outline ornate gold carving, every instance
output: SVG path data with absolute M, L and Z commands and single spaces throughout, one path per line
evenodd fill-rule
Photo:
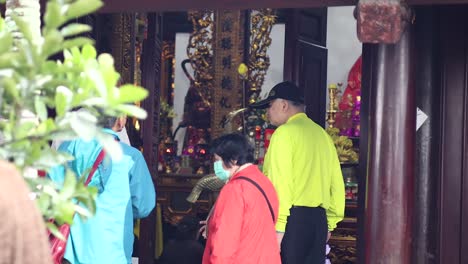
M 141 59 L 143 47 L 143 44 L 145 37 L 148 25 L 147 17 L 146 13 L 137 13 L 135 17 L 135 34 L 134 39 L 135 47 L 134 56 L 135 54 L 134 63 L 134 76 L 133 83 L 137 85 L 141 85 Z
M 135 58 L 134 59 L 135 50 L 134 46 L 135 24 L 135 14 L 129 13 L 124 14 L 118 14 L 112 15 L 112 37 L 111 44 L 112 54 L 115 60 L 115 66 L 117 71 L 121 74 L 122 82 L 125 83 L 133 83 L 134 79 L 134 72 L 133 70 Z
M 265 76 L 270 65 L 270 59 L 267 54 L 267 50 L 272 41 L 270 35 L 272 28 L 275 23 L 276 17 L 274 14 L 274 10 L 269 8 L 265 9 L 253 10 L 251 17 L 250 47 L 248 63 L 248 77 L 249 91 L 248 95 L 250 104 L 256 101 L 265 79 Z
M 171 136 L 171 131 L 172 117 L 168 117 L 163 114 L 164 106 L 168 107 L 173 105 L 173 91 L 174 87 L 175 59 L 175 47 L 174 42 L 170 41 L 164 41 L 162 45 L 161 64 L 160 85 L 161 89 L 159 95 L 160 93 L 160 105 L 161 103 L 160 112 L 161 117 L 160 128 L 160 135 L 159 137 L 161 140 Z
M 162 47 L 162 59 L 163 61 L 167 60 L 171 60 L 174 58 L 175 52 L 175 46 L 173 42 L 171 41 L 164 41 Z
M 189 42 L 187 49 L 187 55 L 190 60 L 190 63 L 194 71 L 194 78 L 190 81 L 196 88 L 203 101 L 207 106 L 211 106 L 211 101 L 213 85 L 213 75 L 214 71 L 213 62 L 213 18 L 212 20 L 213 13 L 212 11 L 204 10 L 197 10 L 193 11 L 189 11 L 188 15 L 193 25 L 193 31 L 190 35 Z
M 336 121 L 336 114 L 338 111 L 338 94 L 341 90 L 342 83 L 338 83 L 338 88 L 336 84 L 330 84 L 328 89 L 330 101 L 329 102 L 329 108 L 327 111 L 327 120 L 328 126 L 329 128 L 333 128 Z
M 357 263 L 356 255 L 356 242 L 357 236 L 355 227 L 349 228 L 337 227 L 333 232 L 332 236 L 328 242 L 331 248 L 330 252 L 327 257 L 330 259 L 331 263 L 345 264 L 350 263 Z

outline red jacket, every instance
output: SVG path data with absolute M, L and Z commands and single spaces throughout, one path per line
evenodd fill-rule
M 203 264 L 223 264 L 227 263 L 240 264 L 280 264 L 281 260 L 276 236 L 275 225 L 277 219 L 279 202 L 275 189 L 269 179 L 261 173 L 257 166 L 251 165 L 236 173 L 222 189 L 217 200 L 213 213 L 209 219 L 207 233 L 207 241 L 204 253 L 203 260 Z M 275 220 L 273 221 L 270 210 L 266 201 L 260 190 L 251 183 L 245 180 L 236 178 L 243 176 L 253 180 L 263 189 L 269 200 L 274 212 L 274 216 Z

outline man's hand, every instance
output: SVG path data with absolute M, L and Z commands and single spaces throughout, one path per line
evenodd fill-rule
M 200 221 L 199 223 L 201 226 L 198 232 L 196 240 L 197 239 L 201 236 L 200 235 L 206 239 L 207 239 L 206 229 L 207 227 L 207 221 Z
M 327 237 L 327 242 L 326 240 L 327 244 L 331 236 L 331 232 L 328 232 Z
M 281 244 L 284 236 L 284 232 L 278 232 L 277 230 L 276 235 L 277 233 L 277 239 L 280 252 L 281 252 Z

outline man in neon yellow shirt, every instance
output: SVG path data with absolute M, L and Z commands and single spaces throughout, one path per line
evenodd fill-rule
M 325 246 L 330 233 L 344 217 L 345 197 L 344 184 L 340 165 L 334 143 L 325 130 L 306 116 L 303 92 L 294 84 L 290 82 L 282 82 L 273 87 L 266 99 L 250 105 L 255 108 L 268 108 L 267 115 L 271 124 L 278 127 L 272 136 L 263 166 L 264 174 L 271 180 L 277 191 L 280 203 L 278 220 L 276 226 L 283 264 L 298 263 L 313 263 L 321 264 L 325 263 Z

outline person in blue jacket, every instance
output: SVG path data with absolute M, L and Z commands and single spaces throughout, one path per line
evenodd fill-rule
M 155 190 L 151 176 L 143 156 L 140 151 L 126 144 L 119 142 L 123 152 L 122 160 L 112 160 L 111 156 L 107 154 L 91 179 L 89 186 L 95 186 L 98 190 L 98 195 L 96 201 L 96 212 L 94 216 L 86 220 L 75 215 L 64 257 L 70 264 L 100 264 L 104 263 L 123 264 L 131 263 L 134 239 L 133 230 L 134 220 L 148 216 L 155 206 L 156 196 Z M 70 153 L 75 159 L 67 164 L 78 176 L 86 174 L 92 167 L 102 147 L 96 139 L 88 141 L 79 139 L 64 142 L 59 146 L 59 151 Z M 125 125 L 126 117 L 120 118 L 107 118 L 103 124 L 105 133 L 110 133 L 118 142 L 119 138 L 117 132 L 122 130 Z M 57 183 L 64 183 L 64 166 L 52 170 L 49 176 Z

